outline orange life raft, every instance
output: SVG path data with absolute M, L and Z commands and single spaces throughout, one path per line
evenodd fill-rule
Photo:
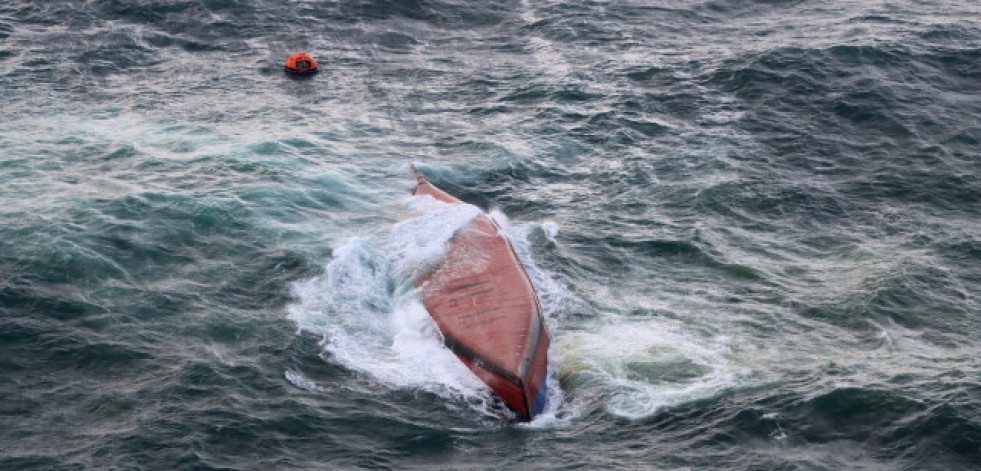
M 546 399 L 547 353 L 550 341 L 538 298 L 530 279 L 512 246 L 497 223 L 482 213 L 456 232 L 448 242 L 445 256 L 437 267 L 414 282 L 421 290 L 422 301 L 439 328 L 446 346 L 505 402 L 523 420 L 530 420 L 544 409 Z M 459 200 L 432 185 L 412 166 L 418 183 L 412 194 L 430 196 L 445 203 L 464 204 Z
M 285 63 L 285 71 L 292 74 L 303 75 L 313 74 L 317 72 L 318 65 L 315 59 L 310 55 L 306 53 L 297 53 L 290 56 Z

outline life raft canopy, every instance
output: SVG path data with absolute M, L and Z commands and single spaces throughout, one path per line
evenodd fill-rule
M 317 71 L 318 65 L 315 59 L 306 52 L 292 54 L 285 63 L 285 71 L 288 73 L 298 75 L 304 75 L 315 74 Z

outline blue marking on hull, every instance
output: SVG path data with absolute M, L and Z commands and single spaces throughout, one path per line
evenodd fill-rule
M 533 417 L 539 414 L 544 410 L 546 402 L 547 396 L 547 378 L 543 383 L 539 391 L 531 408 L 531 416 Z

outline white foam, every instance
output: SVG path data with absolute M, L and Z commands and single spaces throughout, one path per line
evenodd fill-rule
M 555 238 L 559 231 L 559 227 L 557 223 L 550 221 L 544 221 L 541 226 L 544 233 L 547 239 L 554 243 L 556 242 Z
M 386 241 L 386 248 L 390 251 L 388 255 L 394 261 L 399 276 L 410 278 L 436 261 L 444 254 L 446 244 L 456 231 L 481 213 L 480 209 L 472 205 L 464 204 L 449 204 L 441 202 L 429 196 L 417 196 L 409 199 L 408 207 L 417 213 L 417 217 L 400 222 L 393 227 Z
M 287 370 L 284 375 L 287 381 L 299 388 L 317 392 L 326 392 L 329 390 L 321 386 L 297 372 L 291 370 Z
M 565 394 L 558 379 L 554 373 L 557 369 L 555 365 L 554 358 L 550 355 L 549 364 L 549 375 L 546 380 L 547 384 L 547 397 L 544 410 L 539 414 L 534 417 L 532 421 L 520 424 L 519 427 L 538 429 L 550 429 L 563 428 L 572 424 L 574 420 L 579 417 L 578 411 L 579 409 L 567 407 L 565 403 Z
M 704 339 L 668 324 L 654 320 L 633 320 L 620 318 L 611 314 L 605 317 L 605 325 L 570 335 L 562 339 L 559 350 L 563 363 L 562 377 L 574 385 L 577 394 L 594 397 L 603 403 L 610 413 L 630 419 L 647 417 L 665 408 L 715 395 L 726 389 L 737 385 L 739 372 L 728 360 L 728 349 L 723 339 Z
M 419 388 L 447 397 L 464 398 L 463 403 L 490 415 L 491 395 L 487 387 L 442 344 L 437 327 L 421 303 L 411 280 L 443 254 L 445 244 L 455 231 L 481 212 L 471 205 L 448 205 L 427 197 L 412 197 L 408 206 L 417 212 L 417 217 L 396 224 L 388 234 L 350 238 L 334 251 L 323 276 L 295 283 L 293 289 L 300 302 L 289 306 L 289 318 L 296 322 L 299 330 L 311 332 L 322 337 L 321 343 L 328 359 L 352 370 L 365 373 L 383 385 L 394 388 Z

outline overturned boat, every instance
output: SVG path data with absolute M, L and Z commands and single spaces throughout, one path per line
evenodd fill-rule
M 437 266 L 417 280 L 423 303 L 437 325 L 447 346 L 523 420 L 530 420 L 544 409 L 546 399 L 547 353 L 550 341 L 537 295 L 529 277 L 513 248 L 497 223 L 482 213 L 453 234 L 447 245 L 445 255 Z M 460 200 L 433 186 L 412 166 L 417 182 L 413 195 L 427 195 L 448 204 L 463 204 Z

